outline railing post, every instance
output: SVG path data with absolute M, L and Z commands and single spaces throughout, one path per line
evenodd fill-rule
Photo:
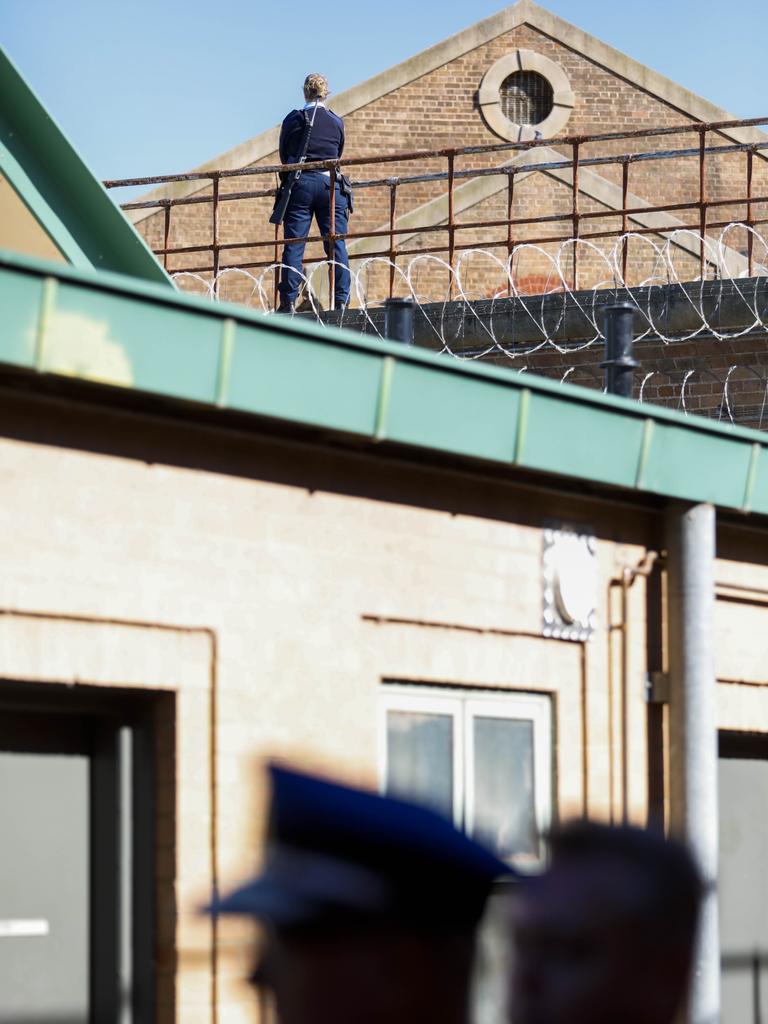
M 753 228 L 752 190 L 753 186 L 753 161 L 755 149 L 751 148 L 747 150 L 747 177 L 746 182 L 747 204 L 747 247 L 748 269 L 748 276 L 752 278 L 754 270 L 753 247 L 754 243 Z
M 212 254 L 213 292 L 214 297 L 218 298 L 219 292 L 219 283 L 218 279 L 220 258 L 219 241 L 219 197 L 220 179 L 218 173 L 214 173 L 212 185 L 213 185 L 212 220 L 212 233 L 213 237 Z
M 700 274 L 702 282 L 706 275 L 706 263 L 705 254 L 706 250 L 707 210 L 706 167 L 706 128 L 701 128 L 699 139 L 699 191 L 701 244 L 700 251 Z
M 629 229 L 627 212 L 628 206 L 628 194 L 630 157 L 628 155 L 622 162 L 622 279 L 622 285 L 627 287 L 628 253 L 628 241 L 627 234 Z
M 163 265 L 166 272 L 168 268 L 168 253 L 170 232 L 171 200 L 163 200 L 164 214 L 164 242 Z
M 629 398 L 633 398 L 634 377 L 633 372 L 640 364 L 634 358 L 632 348 L 633 344 L 634 306 L 626 303 L 607 306 L 605 310 L 605 359 L 600 365 L 605 371 L 605 392 Z
M 414 339 L 414 304 L 412 298 L 390 298 L 385 301 L 385 322 L 384 333 L 387 338 L 407 344 L 412 346 Z
M 513 290 L 512 284 L 513 276 L 513 257 L 515 245 L 512 227 L 512 220 L 514 200 L 515 178 L 515 171 L 512 169 L 508 171 L 507 180 L 507 244 L 508 260 L 507 262 L 509 277 L 507 284 L 507 295 L 512 298 Z
M 273 309 L 277 309 L 279 301 L 279 287 L 282 275 L 282 267 L 280 266 L 279 243 L 279 226 L 275 223 L 274 230 L 274 261 L 273 298 Z
M 578 241 L 580 228 L 579 177 L 580 143 L 577 139 L 572 145 L 572 171 L 573 175 L 572 184 L 572 214 L 573 236 L 573 291 L 578 290 Z
M 455 199 L 454 195 L 455 173 L 455 150 L 450 150 L 447 155 L 448 185 L 448 247 L 449 279 L 448 299 L 453 300 L 453 272 L 455 241 Z
M 390 261 L 389 276 L 389 299 L 393 297 L 396 266 L 396 253 L 395 230 L 397 203 L 397 181 L 391 181 L 389 186 L 390 190 L 389 233 L 389 257 Z

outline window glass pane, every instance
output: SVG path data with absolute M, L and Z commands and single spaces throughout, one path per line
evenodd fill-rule
M 474 771 L 474 835 L 495 850 L 501 858 L 508 859 L 521 854 L 537 857 L 539 852 L 534 799 L 534 738 L 532 721 L 476 716 L 473 721 Z
M 453 818 L 453 720 L 451 715 L 390 710 L 387 714 L 387 793 L 425 804 L 449 818 Z

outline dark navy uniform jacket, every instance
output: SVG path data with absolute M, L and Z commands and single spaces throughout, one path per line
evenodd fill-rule
M 306 158 L 307 161 L 333 160 L 341 157 L 345 142 L 344 125 L 342 119 L 322 106 L 318 105 L 313 126 Z M 305 122 L 303 110 L 293 110 L 287 115 L 282 124 L 279 146 L 280 159 L 283 164 L 297 163 L 301 154 L 301 145 Z M 313 109 L 309 106 L 305 111 L 311 119 Z

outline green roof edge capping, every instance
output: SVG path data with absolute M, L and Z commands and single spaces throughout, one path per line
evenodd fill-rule
M 0 48 L 0 171 L 67 260 L 75 267 L 103 269 L 172 287 L 172 282 L 140 235 L 116 205 L 48 113 L 4 51 Z
M 278 429 L 280 423 L 305 426 L 319 438 L 348 436 L 381 447 L 390 444 L 505 468 L 513 478 L 518 469 L 580 484 L 604 486 L 640 495 L 711 504 L 747 515 L 768 516 L 768 434 L 656 407 L 508 369 L 461 362 L 449 357 L 293 317 L 260 314 L 241 306 L 209 300 L 120 275 L 88 271 L 0 251 L 0 306 L 5 314 L 0 339 L 0 366 L 108 386 L 105 397 L 120 388 L 175 402 L 193 419 L 201 408 L 230 410 L 253 417 L 255 430 Z

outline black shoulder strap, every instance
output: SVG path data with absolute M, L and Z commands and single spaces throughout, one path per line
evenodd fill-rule
M 294 171 L 280 174 L 281 184 L 276 193 L 275 205 L 268 222 L 278 225 L 283 223 L 294 185 L 300 179 L 302 172 L 300 165 Z M 305 162 L 312 130 L 319 103 L 315 103 L 311 118 L 305 108 L 302 112 L 305 123 L 301 145 L 301 153 L 296 163 L 301 165 Z
M 297 162 L 300 164 L 305 162 L 312 131 L 319 103 L 316 102 L 313 108 L 311 117 L 310 119 L 309 112 L 305 109 L 302 111 L 305 123 L 302 140 L 300 156 Z

